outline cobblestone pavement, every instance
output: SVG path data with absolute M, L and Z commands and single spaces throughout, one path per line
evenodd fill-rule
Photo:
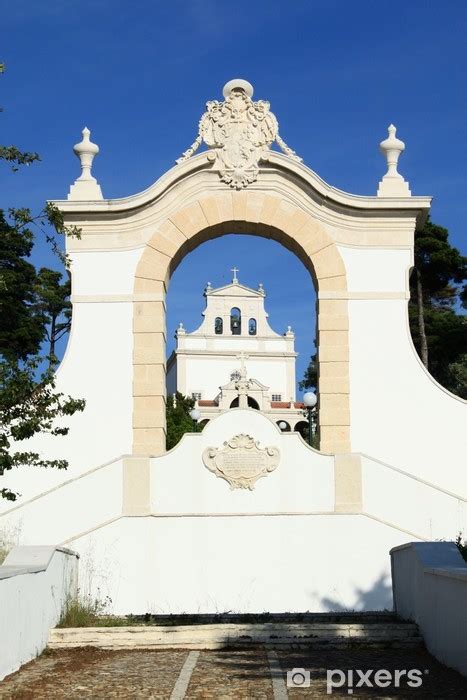
M 417 650 L 343 650 L 268 651 L 263 648 L 240 650 L 200 651 L 107 651 L 87 648 L 74 650 L 46 652 L 40 657 L 0 683 L 0 699 L 28 700 L 99 698 L 162 698 L 168 700 L 194 699 L 239 700 L 276 700 L 318 698 L 326 698 L 326 669 L 354 670 L 355 682 L 358 676 L 355 670 L 384 669 L 390 671 L 416 669 L 423 671 L 421 688 L 409 688 L 402 676 L 399 690 L 392 685 L 384 689 L 353 687 L 353 698 L 467 698 L 467 680 L 455 672 L 442 666 L 425 652 Z M 294 668 L 303 668 L 311 673 L 310 687 L 286 687 L 286 672 Z M 334 697 L 350 697 L 346 685 L 333 690 Z

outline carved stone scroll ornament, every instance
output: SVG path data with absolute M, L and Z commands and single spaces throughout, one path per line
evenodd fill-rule
M 270 447 L 260 448 L 258 441 L 246 434 L 240 434 L 223 443 L 223 448 L 216 448 L 210 447 L 204 450 L 202 458 L 206 467 L 219 477 L 225 479 L 230 485 L 232 489 L 239 488 L 253 490 L 256 481 L 276 469 L 280 460 L 280 453 L 278 447 Z
M 297 161 L 303 160 L 292 150 L 288 147 L 279 135 L 277 119 L 270 110 L 269 101 L 252 101 L 253 88 L 246 80 L 232 80 L 224 86 L 225 101 L 207 101 L 207 110 L 200 120 L 198 137 L 190 147 L 176 162 L 180 163 L 191 157 L 203 142 L 211 149 L 207 157 L 214 162 L 214 167 L 218 168 L 221 180 L 238 190 L 257 180 L 260 160 L 267 160 L 271 145 L 275 142 L 285 154 Z

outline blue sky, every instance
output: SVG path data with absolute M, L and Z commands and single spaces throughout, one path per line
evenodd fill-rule
M 269 100 L 280 124 L 282 136 L 324 180 L 337 187 L 358 194 L 374 194 L 385 167 L 377 146 L 393 121 L 407 146 L 399 165 L 414 194 L 434 196 L 432 219 L 449 228 L 453 244 L 465 251 L 467 210 L 467 3 L 463 0 L 428 1 L 268 0 L 169 0 L 14 0 L 1 3 L 2 41 L 0 58 L 8 70 L 0 79 L 2 142 L 41 153 L 42 162 L 15 174 L 2 170 L 0 206 L 29 206 L 37 210 L 46 199 L 64 198 L 80 167 L 71 149 L 86 124 L 101 150 L 93 169 L 106 197 L 121 197 L 146 188 L 167 170 L 192 141 L 206 100 L 220 98 L 223 84 L 233 77 L 244 77 L 255 85 L 255 98 Z M 260 239 L 229 236 L 204 245 L 185 259 L 173 277 L 169 295 L 169 336 L 181 318 L 190 330 L 199 324 L 204 284 L 208 279 L 215 285 L 226 283 L 230 266 L 239 265 L 241 281 L 253 285 L 262 280 L 268 292 L 267 304 L 273 327 L 281 333 L 289 322 L 297 332 L 298 376 L 302 374 L 312 348 L 314 313 L 309 276 L 295 257 L 274 243 Z M 55 264 L 45 247 L 39 246 L 34 257 L 38 264 Z M 242 251 L 248 251 L 247 262 L 238 263 Z

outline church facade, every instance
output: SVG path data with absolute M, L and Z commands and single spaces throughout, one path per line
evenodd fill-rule
M 233 278 L 231 284 L 217 288 L 208 283 L 204 293 L 206 304 L 203 321 L 199 328 L 193 332 L 186 332 L 182 322 L 176 332 L 176 347 L 167 361 L 167 394 L 179 393 L 194 398 L 200 413 L 199 421 L 203 425 L 224 411 L 234 408 L 252 408 L 260 411 L 271 419 L 284 431 L 306 431 L 308 424 L 304 416 L 303 403 L 296 401 L 296 367 L 295 336 L 290 326 L 282 335 L 275 332 L 270 326 L 267 313 L 264 305 L 266 294 L 262 283 L 255 290 L 240 283 L 237 276 L 238 268 L 233 268 Z

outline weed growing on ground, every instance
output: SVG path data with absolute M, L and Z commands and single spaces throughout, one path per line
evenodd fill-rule
M 110 602 L 107 598 L 102 601 L 100 598 L 93 598 L 89 595 L 84 595 L 78 590 L 76 595 L 67 598 L 60 620 L 57 627 L 78 627 L 95 626 L 98 618 L 104 614 Z
M 16 526 L 14 527 L 2 527 L 0 530 L 0 565 L 3 564 L 6 557 L 13 547 L 17 545 L 19 540 L 20 532 L 20 526 Z

